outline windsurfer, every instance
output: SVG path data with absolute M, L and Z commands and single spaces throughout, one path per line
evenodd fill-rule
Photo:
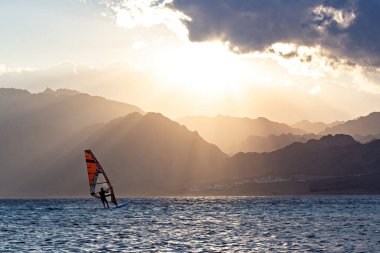
M 109 206 L 108 202 L 106 198 L 107 197 L 106 192 L 102 187 L 99 193 L 100 198 L 104 207 L 105 208 L 107 204 L 107 208 L 109 208 Z
M 90 150 L 85 150 L 85 155 L 88 175 L 90 190 L 90 194 L 97 199 L 101 199 L 103 206 L 109 208 L 109 204 L 106 197 L 110 197 L 109 201 L 117 207 L 118 205 L 112 186 L 106 174 L 94 155 Z M 98 190 L 100 185 L 106 186 L 99 191 Z

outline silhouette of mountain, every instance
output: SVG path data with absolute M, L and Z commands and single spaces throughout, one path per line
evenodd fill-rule
M 227 156 L 216 146 L 206 142 L 195 132 L 191 132 L 184 127 L 160 114 L 149 113 L 144 116 L 138 113 L 133 113 L 124 117 L 113 120 L 109 123 L 87 128 L 77 135 L 44 155 L 50 159 L 39 159 L 32 168 L 24 167 L 22 172 L 26 177 L 17 184 L 6 184 L 9 186 L 0 192 L 4 192 L 9 187 L 21 192 L 28 191 L 30 195 L 67 196 L 87 196 L 88 189 L 83 150 L 88 148 L 92 149 L 111 179 L 118 194 L 123 195 L 132 195 L 179 194 L 193 185 L 213 182 L 217 181 L 223 176 L 221 168 Z
M 0 92 L 0 151 L 1 171 L 8 171 L 0 176 L 0 183 L 8 180 L 8 176 L 17 175 L 22 175 L 19 169 L 32 163 L 38 158 L 47 159 L 44 154 L 68 138 L 73 134 L 83 128 L 91 125 L 108 121 L 135 111 L 142 112 L 139 108 L 128 104 L 111 101 L 100 97 L 96 97 L 74 91 L 64 90 L 59 90 L 55 92 L 51 90 L 47 90 L 43 93 L 33 94 L 25 90 L 11 89 L 6 89 L 2 88 Z
M 340 147 L 355 146 L 360 147 L 360 143 L 356 142 L 351 136 L 343 135 L 339 135 L 333 136 L 329 135 L 323 137 L 319 140 L 310 140 L 306 143 L 294 143 L 282 149 L 269 153 L 258 154 L 256 153 L 239 153 L 230 159 L 234 162 L 235 158 L 238 163 L 241 161 L 252 160 L 251 162 L 245 163 L 241 163 L 240 166 L 235 166 L 240 170 L 248 167 L 252 168 L 251 173 L 263 175 L 264 176 L 287 176 L 299 173 L 307 175 L 311 173 L 312 174 L 321 175 L 322 171 L 328 173 L 334 173 L 337 169 L 341 169 L 343 168 L 326 169 L 326 165 L 327 159 L 335 156 L 337 152 L 333 152 L 334 150 L 338 151 Z M 255 166 L 258 169 L 253 169 Z M 346 158 L 343 162 L 348 160 Z
M 321 133 L 322 135 L 331 134 L 345 134 L 353 136 L 358 135 L 364 136 L 371 135 L 376 135 L 380 134 L 380 112 L 373 112 L 366 116 L 360 117 L 354 120 L 350 120 L 346 122 L 333 127 L 328 128 Z
M 380 132 L 379 134 L 373 135 L 364 135 L 366 136 L 360 135 L 354 135 L 353 138 L 358 141 L 362 143 L 368 143 L 375 140 L 380 139 Z
M 210 117 L 198 116 L 182 118 L 178 120 L 180 123 L 185 125 L 192 130 L 198 131 L 202 137 L 208 141 L 217 145 L 225 152 L 229 154 L 233 154 L 240 151 L 240 143 L 250 136 L 264 136 L 284 134 L 304 134 L 305 132 L 301 130 L 293 128 L 285 124 L 274 122 L 262 117 L 256 119 L 221 116 L 220 115 L 215 117 Z
M 81 93 L 75 90 L 65 89 L 58 89 L 55 91 L 49 88 L 46 88 L 42 93 L 42 94 L 49 95 L 59 96 L 64 95 L 68 96 L 73 95 L 80 95 Z
M 32 131 L 41 127 L 52 130 L 57 130 L 55 138 L 72 133 L 79 130 L 88 125 L 105 122 L 132 112 L 138 112 L 142 113 L 143 111 L 137 107 L 123 103 L 108 100 L 101 97 L 92 96 L 74 91 L 63 89 L 55 91 L 48 89 L 42 93 L 36 94 L 32 94 L 25 90 L 11 89 L 0 88 L 0 128 L 13 129 L 18 128 Z
M 340 124 L 344 122 L 340 121 L 336 121 L 329 124 L 328 124 L 321 122 L 312 122 L 305 120 L 304 120 L 291 125 L 290 124 L 291 127 L 300 129 L 306 132 L 310 133 L 317 134 L 325 130 L 326 128 L 335 126 Z
M 299 193 L 308 194 L 315 192 L 351 191 L 355 192 L 380 192 L 380 188 L 378 182 L 380 178 L 380 156 L 378 155 L 380 151 L 380 141 L 376 141 L 366 144 L 361 144 L 355 141 L 351 136 L 343 135 L 327 136 L 322 137 L 320 140 L 311 140 L 306 143 L 294 143 L 282 149 L 269 153 L 239 153 L 232 157 L 228 162 L 228 170 L 233 171 L 230 176 L 235 178 L 235 181 L 242 180 L 249 183 L 239 185 L 241 195 L 254 192 L 258 194 L 278 193 L 282 194 L 289 193 L 295 194 Z M 337 183 L 336 187 L 333 182 Z
M 310 140 L 305 143 L 295 142 L 281 149 L 268 153 L 239 153 L 230 158 L 216 146 L 207 142 L 196 132 L 191 132 L 185 127 L 157 113 L 140 114 L 141 110 L 136 107 L 68 90 L 53 91 L 49 89 L 40 94 L 32 94 L 27 91 L 11 89 L 0 89 L 0 193 L 0 197 L 59 197 L 88 196 L 87 177 L 83 153 L 83 149 L 92 149 L 107 172 L 119 196 L 136 195 L 220 194 L 227 195 L 272 194 L 355 193 L 379 193 L 380 141 L 372 141 L 363 145 L 347 135 L 325 136 L 318 140 Z M 215 137 L 226 135 L 225 141 L 242 138 L 247 134 L 255 132 L 264 136 L 269 133 L 287 131 L 301 131 L 290 127 L 261 118 L 255 120 L 225 117 L 220 116 L 215 118 L 206 118 L 201 120 L 201 127 L 211 127 L 208 131 L 211 137 L 212 130 L 216 131 Z M 271 138 L 278 139 L 285 142 L 295 136 L 289 135 L 269 136 L 263 143 Z
M 256 152 L 260 153 L 265 152 L 271 152 L 283 148 L 288 145 L 292 144 L 294 142 L 307 142 L 308 140 L 321 138 L 321 136 L 313 134 L 298 135 L 288 134 L 282 134 L 280 135 L 271 135 L 266 137 L 258 136 L 250 136 L 240 144 L 239 149 L 242 152 Z
M 0 88 L 0 125 L 8 122 L 22 126 L 30 126 L 43 124 L 53 126 L 72 132 L 80 129 L 91 124 L 106 122 L 110 120 L 127 114 L 133 112 L 137 112 L 144 113 L 141 109 L 135 106 L 123 103 L 108 100 L 101 97 L 92 96 L 82 93 L 65 89 L 54 91 L 47 89 L 43 93 L 32 94 L 24 90 Z

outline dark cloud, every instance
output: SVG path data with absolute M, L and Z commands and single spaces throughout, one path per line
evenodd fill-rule
M 309 46 L 320 45 L 334 56 L 340 58 L 346 58 L 353 62 L 365 65 L 380 66 L 380 30 L 378 26 L 380 22 L 380 0 L 318 0 L 312 1 L 306 0 L 182 0 L 175 0 L 172 4 L 172 8 L 176 8 L 192 18 L 192 21 L 186 21 L 191 41 L 201 41 L 217 39 L 230 42 L 232 47 L 238 47 L 240 52 L 259 51 L 266 50 L 272 44 L 278 42 L 288 42 Z

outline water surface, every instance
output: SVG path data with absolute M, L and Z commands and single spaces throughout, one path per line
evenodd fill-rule
M 98 201 L 92 199 L 86 200 L 61 199 L 57 200 L 0 200 L 0 252 L 39 252 L 43 251 L 66 252 L 118 252 L 122 251 L 145 252 L 155 251 L 166 252 L 218 252 L 223 251 L 252 252 L 290 252 L 380 252 L 380 196 L 346 196 L 298 197 L 222 197 L 127 199 L 128 205 L 122 208 L 105 210 Z

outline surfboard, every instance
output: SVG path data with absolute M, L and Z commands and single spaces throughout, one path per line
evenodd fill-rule
M 127 203 L 129 202 L 121 202 L 123 203 L 120 203 L 116 206 L 113 207 L 117 208 L 121 208 L 129 204 Z

